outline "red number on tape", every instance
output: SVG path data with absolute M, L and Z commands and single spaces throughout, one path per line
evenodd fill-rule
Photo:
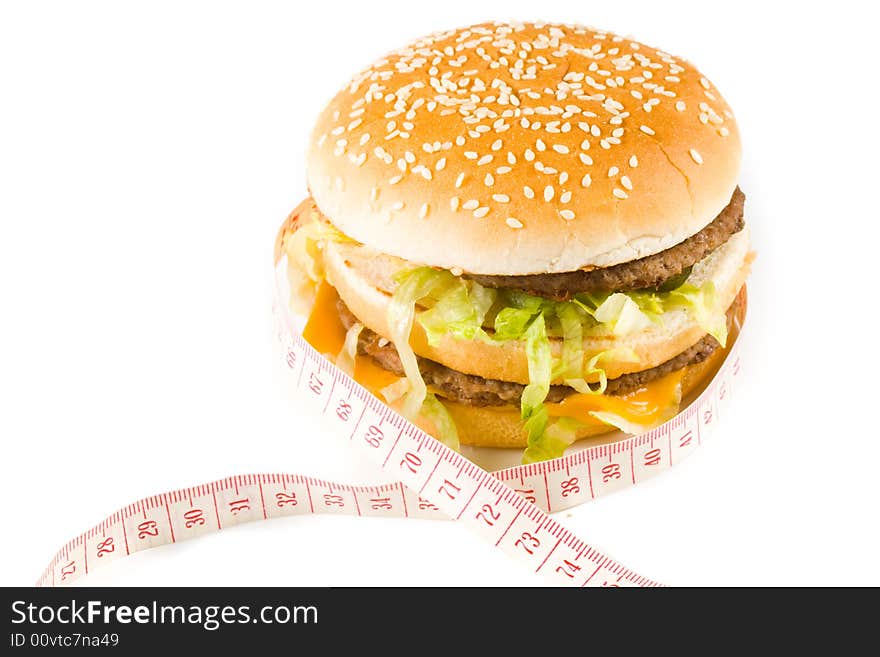
M 575 574 L 580 571 L 581 567 L 568 560 L 564 560 L 563 563 L 556 568 L 556 572 L 563 574 L 570 578 L 574 578 Z
M 520 546 L 530 555 L 534 554 L 534 550 L 540 546 L 540 540 L 528 532 L 523 532 L 520 537 L 515 543 L 516 546 Z
M 535 492 L 534 489 L 515 489 L 515 492 L 526 499 L 529 502 L 533 504 L 536 502 Z
M 159 533 L 156 521 L 148 520 L 139 524 L 137 528 L 138 532 L 138 539 L 143 540 L 150 536 L 155 537 Z
M 384 434 L 380 428 L 374 425 L 370 425 L 365 436 L 365 440 L 372 448 L 378 448 L 384 438 Z
M 236 500 L 229 502 L 229 505 L 231 513 L 236 514 L 241 511 L 250 509 L 249 498 L 244 498 L 242 499 Z
M 453 483 L 448 480 L 444 480 L 443 484 L 438 488 L 438 493 L 443 493 L 447 495 L 453 501 L 461 490 L 459 486 Z
M 655 448 L 645 453 L 644 458 L 644 466 L 654 466 L 659 464 L 661 459 L 661 451 L 659 448 Z
M 493 506 L 487 503 L 482 506 L 481 510 L 476 514 L 476 518 L 482 519 L 487 525 L 494 526 L 494 524 L 500 517 L 500 512 L 496 511 Z
M 107 554 L 111 553 L 115 551 L 115 547 L 114 542 L 112 537 L 109 537 L 102 541 L 97 544 L 97 555 L 99 558 Z
M 566 481 L 563 481 L 561 485 L 562 489 L 562 494 L 564 498 L 571 494 L 576 494 L 580 492 L 579 481 L 577 477 L 574 477 Z
M 400 467 L 407 467 L 411 473 L 415 474 L 420 466 L 422 462 L 420 458 L 416 453 L 408 452 L 404 455 L 404 459 L 400 461 Z
M 602 482 L 605 483 L 613 479 L 619 479 L 621 476 L 620 465 L 615 463 L 611 463 L 603 467 L 601 471 L 603 475 Z
M 279 508 L 287 505 L 296 506 L 298 502 L 297 501 L 295 493 L 279 492 L 275 494 L 276 500 L 276 504 Z
M 344 400 L 340 400 L 338 405 L 336 411 L 337 416 L 343 421 L 347 421 L 349 419 L 352 409 L 351 405 Z
M 70 561 L 70 562 L 63 566 L 61 572 L 61 580 L 64 581 L 70 576 L 74 574 L 76 570 L 76 566 L 74 561 Z
M 186 521 L 184 526 L 187 528 L 192 528 L 195 526 L 200 526 L 205 525 L 206 522 L 203 511 L 199 509 L 194 508 L 187 511 L 183 514 Z
M 693 435 L 691 430 L 689 430 L 679 438 L 679 447 L 682 448 L 688 446 L 691 442 Z
M 343 507 L 344 505 L 343 497 L 339 495 L 331 494 L 324 494 L 324 502 L 325 506 L 334 506 Z

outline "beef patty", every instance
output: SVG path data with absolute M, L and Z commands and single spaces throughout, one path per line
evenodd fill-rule
M 474 406 L 489 406 L 518 405 L 525 385 L 513 382 L 490 379 L 464 373 L 425 358 L 417 357 L 419 369 L 426 384 L 437 390 L 443 397 L 452 401 Z M 636 390 L 646 384 L 689 365 L 696 364 L 708 358 L 720 345 L 713 337 L 707 334 L 697 343 L 671 359 L 655 367 L 642 371 L 625 374 L 607 382 L 606 394 L 623 395 Z M 404 371 L 396 349 L 393 344 L 365 327 L 359 335 L 358 353 L 372 358 L 379 366 L 400 376 L 404 376 Z M 556 385 L 550 387 L 547 401 L 553 403 L 559 402 L 576 391 L 568 386 Z M 357 320 L 341 299 L 336 303 L 341 320 L 346 329 L 350 328 Z M 728 319 L 736 314 L 740 300 L 739 295 L 728 311 Z
M 641 289 L 656 289 L 704 258 L 744 227 L 743 212 L 745 196 L 737 186 L 729 203 L 714 220 L 699 232 L 680 243 L 656 254 L 632 261 L 604 268 L 549 274 L 517 275 L 482 275 L 464 274 L 469 278 L 486 287 L 519 289 L 534 295 L 559 300 L 567 300 L 574 294 L 585 292 L 623 291 Z

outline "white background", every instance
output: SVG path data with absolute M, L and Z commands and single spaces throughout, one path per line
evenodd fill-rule
M 821 12 L 804 3 L 606 2 L 372 2 L 348 7 L 338 2 L 236 3 L 4 2 L 0 11 L 0 485 L 0 584 L 30 584 L 63 542 L 136 498 L 237 473 L 286 471 L 366 483 L 376 477 L 368 466 L 351 462 L 340 440 L 315 433 L 308 412 L 286 395 L 271 334 L 272 247 L 277 227 L 304 195 L 304 146 L 315 114 L 350 75 L 386 50 L 424 33 L 490 18 L 540 18 L 579 21 L 626 33 L 698 62 L 735 108 L 746 143 L 742 181 L 758 259 L 751 279 L 746 377 L 714 438 L 681 466 L 647 483 L 573 510 L 562 522 L 633 569 L 670 584 L 879 584 L 877 339 L 878 134 L 875 43 L 870 17 L 844 2 L 821 3 Z M 247 525 L 117 562 L 87 579 L 88 584 L 497 585 L 541 583 L 452 523 L 314 516 Z

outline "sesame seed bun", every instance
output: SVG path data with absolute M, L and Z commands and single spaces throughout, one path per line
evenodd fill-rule
M 352 244 L 329 242 L 325 245 L 323 262 L 327 279 L 353 314 L 365 326 L 381 336 L 389 338 L 388 308 L 393 282 L 392 272 L 401 269 L 395 258 L 379 254 L 368 247 Z M 585 364 L 596 353 L 619 347 L 629 347 L 638 355 L 639 361 L 604 359 L 602 365 L 609 379 L 628 373 L 649 369 L 665 362 L 698 342 L 707 333 L 686 310 L 669 310 L 664 315 L 664 323 L 622 336 L 588 336 L 584 338 Z M 429 345 L 423 328 L 418 322 L 414 322 L 409 342 L 417 354 L 458 371 L 487 378 L 526 384 L 529 380 L 525 343 L 521 341 L 487 342 L 479 340 L 461 340 L 445 335 L 436 346 Z M 749 250 L 749 230 L 747 226 L 693 268 L 688 281 L 697 286 L 710 279 L 716 286 L 720 308 L 729 308 L 745 281 L 752 257 Z M 556 359 L 562 354 L 562 340 L 551 338 L 551 350 Z
M 318 207 L 341 231 L 378 251 L 418 263 L 477 274 L 522 275 L 609 266 L 655 254 L 688 238 L 709 224 L 732 198 L 740 165 L 740 138 L 732 112 L 716 88 L 691 64 L 652 47 L 610 33 L 573 25 L 491 23 L 430 35 L 392 53 L 358 75 L 328 104 L 315 125 L 308 153 L 308 184 Z

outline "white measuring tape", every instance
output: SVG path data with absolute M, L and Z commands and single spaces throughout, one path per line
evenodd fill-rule
M 293 474 L 263 474 L 241 475 L 142 499 L 121 509 L 59 549 L 36 584 L 43 586 L 67 584 L 114 560 L 147 549 L 195 537 L 246 522 L 286 516 L 321 513 L 442 519 L 452 518 L 467 525 L 481 537 L 557 584 L 577 586 L 655 586 L 659 585 L 598 552 L 548 515 L 640 482 L 680 462 L 702 443 L 718 420 L 730 387 L 740 372 L 739 336 L 721 367 L 703 392 L 673 419 L 644 434 L 608 444 L 588 448 L 560 458 L 489 473 L 404 419 L 320 354 L 295 331 L 285 304 L 279 301 L 276 308 L 283 357 L 302 394 L 320 407 L 332 428 L 347 439 L 355 452 L 398 478 L 400 483 L 371 486 L 355 486 Z

